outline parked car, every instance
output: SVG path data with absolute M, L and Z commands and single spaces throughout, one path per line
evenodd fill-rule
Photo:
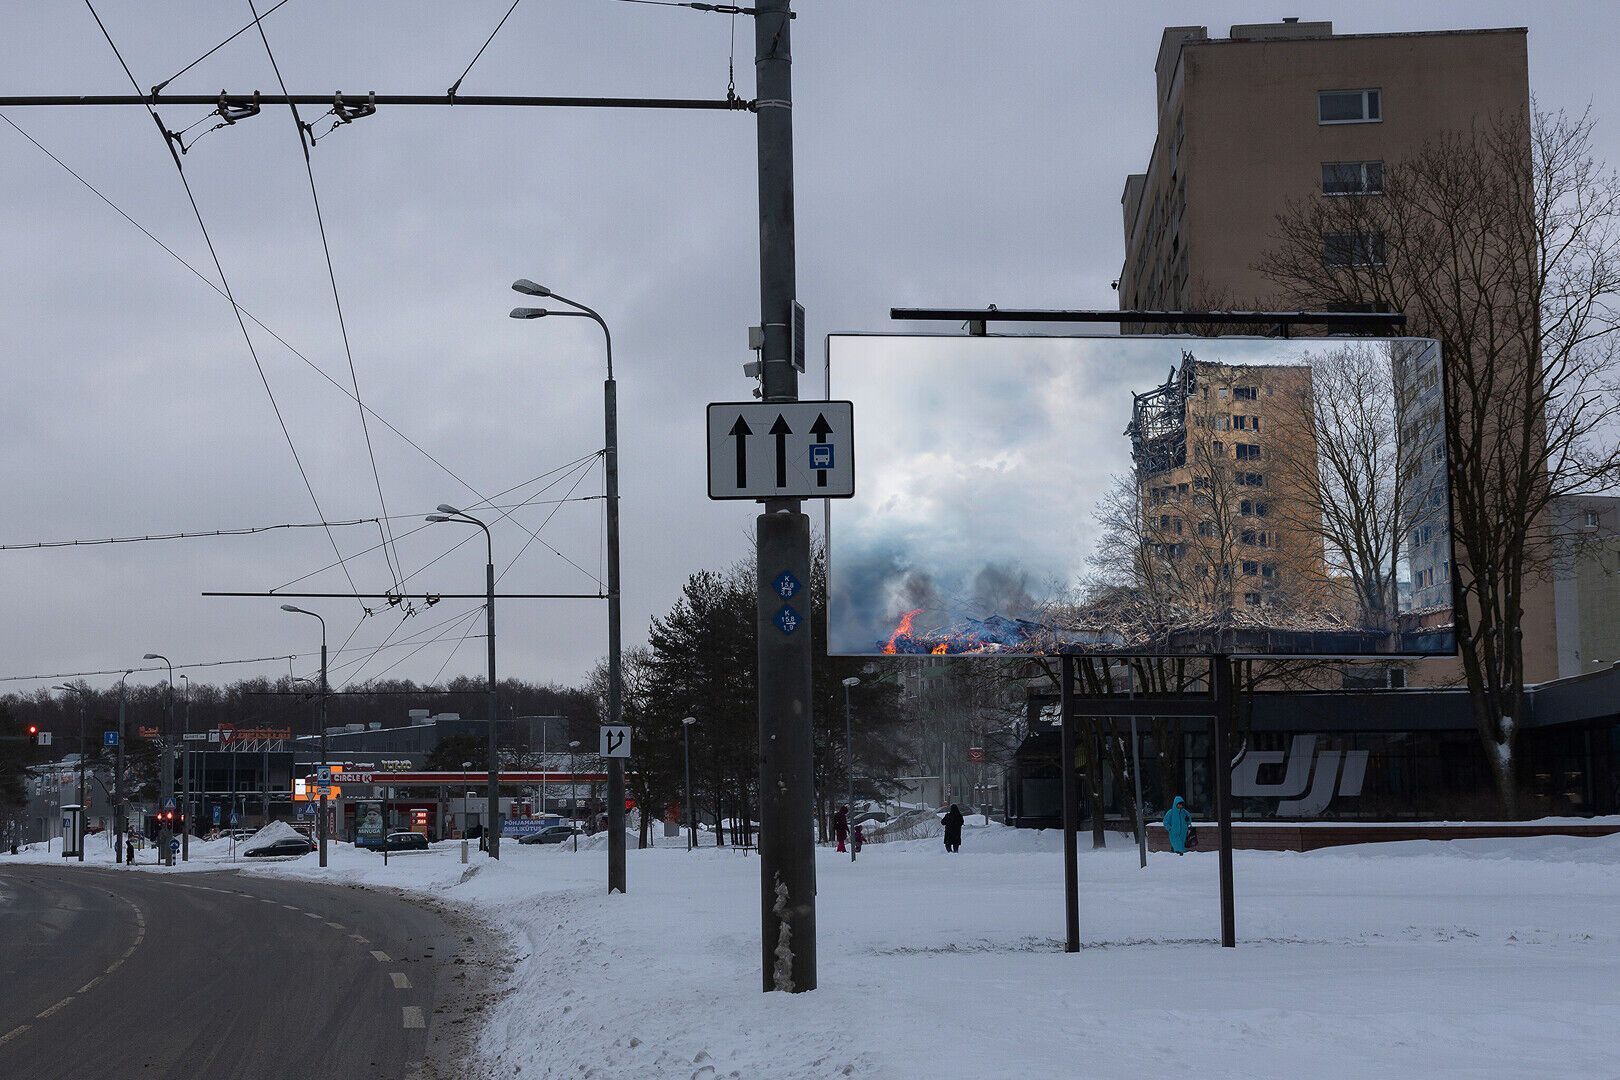
M 414 851 L 428 851 L 430 846 L 426 836 L 419 833 L 408 831 L 397 831 L 389 834 L 386 839 L 387 850 L 391 853 L 396 853 Z M 380 846 L 374 850 L 382 850 Z
M 266 845 L 243 851 L 244 857 L 293 857 L 305 855 L 315 850 L 316 845 L 304 837 L 284 837 Z
M 518 838 L 518 843 L 524 845 L 536 845 L 559 844 L 564 842 L 581 831 L 573 826 L 565 824 L 548 826 L 535 833 Z

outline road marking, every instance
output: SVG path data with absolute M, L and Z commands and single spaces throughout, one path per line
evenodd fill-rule
M 24 1024 L 17 1027 L 3 1036 L 0 1036 L 0 1045 L 3 1045 L 28 1030 L 31 1025 Z
M 412 989 L 411 984 L 407 974 L 400 972 L 391 972 L 390 977 L 393 983 L 395 989 Z
M 74 1000 L 74 996 L 71 995 L 63 999 L 36 1015 L 36 1019 L 45 1019 L 69 1004 Z
M 331 928 L 342 931 L 348 929 L 344 925 L 339 923 L 328 921 L 327 924 Z
M 373 950 L 371 954 L 376 961 L 384 963 L 390 962 L 390 958 L 386 952 Z
M 318 919 L 322 919 L 322 916 L 316 913 L 312 912 L 303 912 L 306 916 L 311 918 Z
M 350 934 L 349 937 L 359 943 L 368 945 L 370 940 L 359 934 Z
M 294 911 L 300 911 L 296 906 L 288 904 L 282 904 L 281 906 L 287 910 Z
M 404 1029 L 425 1029 L 425 1019 L 421 1008 L 416 1006 L 407 1006 L 402 1008 L 402 1020 Z
M 76 993 L 81 994 L 86 993 L 98 985 L 103 976 L 96 976 L 79 989 Z

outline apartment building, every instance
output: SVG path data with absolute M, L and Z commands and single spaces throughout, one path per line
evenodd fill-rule
M 1373 34 L 1335 34 L 1332 22 L 1285 21 L 1231 26 L 1226 37 L 1211 37 L 1207 26 L 1168 26 L 1162 34 L 1155 65 L 1158 132 L 1146 169 L 1127 177 L 1121 199 L 1125 256 L 1116 288 L 1121 309 L 1267 308 L 1272 287 L 1257 267 L 1274 246 L 1278 214 L 1299 200 L 1379 197 L 1386 164 L 1416 152 L 1439 132 L 1463 130 L 1501 116 L 1529 116 L 1527 32 L 1524 28 Z M 1449 518 L 1439 504 L 1406 535 L 1402 587 L 1414 611 L 1443 609 L 1452 593 Z M 1555 620 L 1555 590 L 1551 579 L 1531 581 L 1525 593 L 1525 674 L 1531 683 L 1559 677 L 1559 640 L 1574 640 Z M 1401 424 L 1421 437 L 1404 441 L 1402 467 L 1429 476 L 1443 472 L 1443 452 L 1422 420 L 1440 396 L 1421 357 L 1409 364 Z M 1323 236 L 1324 265 L 1380 258 L 1379 237 Z

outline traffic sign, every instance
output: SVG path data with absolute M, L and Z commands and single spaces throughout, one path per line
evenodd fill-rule
M 53 733 L 48 731 L 40 731 L 37 735 L 37 745 L 42 746 L 47 746 L 52 745 L 53 739 Z
M 103 745 L 109 747 L 117 746 L 119 741 L 119 733 L 114 730 L 109 730 L 103 732 Z
M 316 769 L 317 785 L 328 786 L 332 783 L 332 768 L 328 765 L 318 765 Z
M 183 741 L 206 741 L 208 738 L 208 732 L 187 732 L 182 735 Z
M 176 801 L 172 796 L 164 800 L 163 807 L 164 811 L 174 811 L 177 805 Z
M 803 586 L 791 572 L 785 570 L 772 581 L 772 587 L 781 598 L 785 600 L 791 599 Z
M 790 635 L 802 624 L 802 618 L 792 606 L 784 604 L 772 619 L 783 635 Z
M 239 813 L 233 810 L 230 817 L 230 825 L 238 825 L 240 820 Z
M 172 854 L 179 853 L 181 845 L 179 839 L 171 838 L 169 845 L 169 849 Z
M 604 725 L 600 726 L 599 755 L 605 758 L 622 758 L 627 759 L 631 757 L 631 733 L 629 725 Z
M 221 818 L 221 807 L 217 804 L 212 807 L 212 823 L 216 826 L 220 824 Z
M 713 499 L 820 498 L 851 498 L 854 494 L 853 409 L 850 401 L 813 401 L 784 403 L 733 402 L 709 404 L 707 412 L 709 498 Z

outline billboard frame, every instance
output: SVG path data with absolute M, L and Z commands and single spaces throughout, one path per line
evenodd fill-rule
M 964 339 L 975 338 L 1038 340 L 1122 340 L 1205 341 L 1221 338 L 1258 341 L 1291 339 L 1288 329 L 1294 326 L 1340 326 L 1367 331 L 1380 327 L 1403 327 L 1406 320 L 1402 313 L 1266 312 L 1240 311 L 1073 311 L 1042 309 L 935 309 L 891 308 L 891 319 L 967 322 L 967 333 L 888 331 L 829 331 L 824 335 L 823 370 L 826 397 L 832 397 L 831 343 L 834 338 Z M 1060 648 L 1049 653 L 946 653 L 957 658 L 1027 658 L 1094 657 L 1106 659 L 1212 659 L 1221 655 L 1234 660 L 1346 660 L 1384 661 L 1457 658 L 1460 647 L 1453 632 L 1450 651 L 1340 652 L 1329 650 L 1278 653 L 1235 648 L 1202 652 L 1139 650 L 1107 652 Z M 1122 322 L 1175 325 L 1194 324 L 1277 327 L 1277 334 L 1199 334 L 1185 333 L 1133 334 L 1034 332 L 1018 333 L 989 333 L 986 324 L 993 321 L 1011 322 L 1084 323 Z M 1455 571 L 1455 501 L 1449 474 L 1446 478 L 1446 525 L 1453 569 L 1449 582 L 1452 610 L 1459 605 L 1458 577 Z M 822 521 L 829 580 L 835 555 L 832 542 L 831 499 L 823 499 Z M 1344 336 L 1347 341 L 1396 340 L 1439 342 L 1434 339 L 1370 333 Z M 1449 391 L 1448 361 L 1442 348 L 1439 355 L 1439 392 L 1443 403 Z M 878 658 L 878 654 L 841 654 L 853 657 Z

